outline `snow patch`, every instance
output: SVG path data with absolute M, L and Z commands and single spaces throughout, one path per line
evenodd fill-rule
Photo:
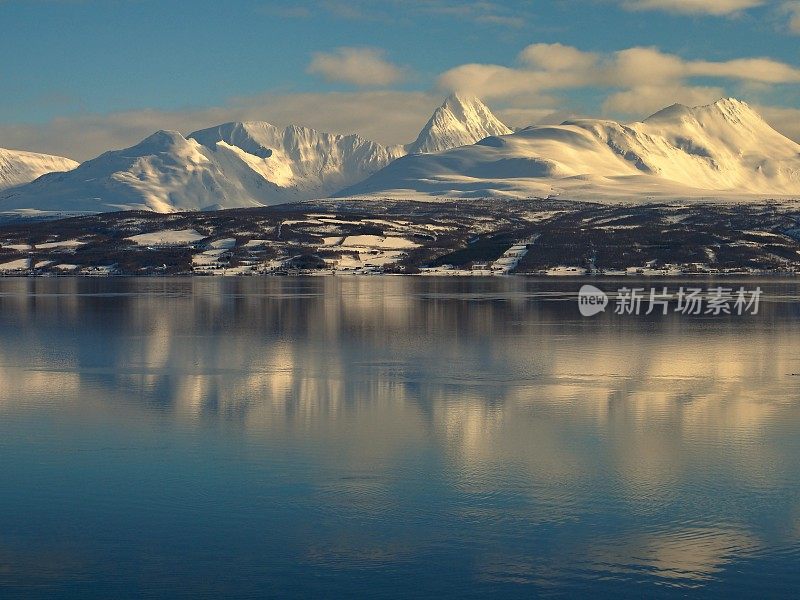
M 199 233 L 193 229 L 188 229 L 184 230 L 164 230 L 132 236 L 127 239 L 139 245 L 150 246 L 163 246 L 187 244 L 191 244 L 207 237 Z
M 373 235 L 359 235 L 355 236 L 347 236 L 341 244 L 344 247 L 361 247 L 372 248 L 395 249 L 411 249 L 419 247 L 419 244 L 407 239 L 400 237 L 385 237 Z
M 36 244 L 36 250 L 41 250 L 63 248 L 75 248 L 83 246 L 87 244 L 87 242 L 82 241 L 75 239 L 70 240 L 58 241 L 39 244 Z
M 216 240 L 210 243 L 210 247 L 214 249 L 225 249 L 225 250 L 234 248 L 236 244 L 236 238 L 226 238 L 222 239 Z
M 18 271 L 25 270 L 29 269 L 30 262 L 30 258 L 24 258 L 0 264 L 0 272 Z

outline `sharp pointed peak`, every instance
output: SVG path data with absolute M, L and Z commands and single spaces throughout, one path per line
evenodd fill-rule
M 491 109 L 476 95 L 464 92 L 451 92 L 444 100 L 437 110 L 439 111 L 448 110 L 457 115 L 464 115 L 470 112 L 491 113 Z
M 442 106 L 454 105 L 484 104 L 476 95 L 470 93 L 459 91 L 453 91 L 443 100 Z
M 407 151 L 411 153 L 424 153 L 435 152 L 458 146 L 473 144 L 481 139 L 494 135 L 504 135 L 513 132 L 503 124 L 481 100 L 475 96 L 461 92 L 454 92 L 448 96 L 434 112 L 431 118 L 420 133 L 416 141 L 406 146 Z

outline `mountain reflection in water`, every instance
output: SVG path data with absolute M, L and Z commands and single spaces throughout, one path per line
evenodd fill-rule
M 78 280 L 0 279 L 0 572 L 0 592 L 95 597 L 231 595 L 441 595 L 598 593 L 602 595 L 785 594 L 800 586 L 800 376 L 800 286 L 790 281 L 761 281 L 766 296 L 756 317 L 615 316 L 580 317 L 574 297 L 581 282 L 514 279 L 337 278 Z M 599 286 L 615 290 L 623 283 L 603 280 Z

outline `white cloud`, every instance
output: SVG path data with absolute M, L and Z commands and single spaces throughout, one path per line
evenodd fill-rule
M 617 52 L 608 58 L 604 74 L 612 86 L 625 86 L 652 85 L 656 83 L 677 81 L 686 74 L 686 63 L 677 56 L 665 54 L 654 48 L 636 47 Z
M 517 126 L 538 122 L 542 114 L 562 110 L 565 103 L 552 96 L 560 92 L 577 89 L 609 90 L 601 108 L 605 114 L 635 118 L 643 118 L 673 103 L 680 103 L 692 106 L 707 104 L 730 94 L 729 87 L 750 97 L 769 94 L 776 84 L 800 84 L 800 68 L 768 58 L 743 58 L 726 61 L 686 60 L 679 56 L 662 52 L 655 48 L 635 47 L 608 54 L 600 54 L 558 44 L 536 44 L 527 47 L 519 54 L 517 66 L 485 64 L 466 64 L 451 69 L 440 76 L 438 84 L 444 90 L 466 91 L 487 99 L 506 104 L 499 112 L 510 125 Z M 773 111 L 775 118 L 780 118 L 781 129 L 800 140 L 800 126 L 792 125 L 790 118 L 798 113 Z M 717 86 L 708 80 L 719 80 Z
M 746 81 L 774 84 L 781 83 L 800 83 L 800 69 L 766 58 L 748 58 L 746 59 L 738 59 L 725 62 L 714 62 L 698 61 L 686 63 L 686 74 L 690 76 L 700 76 L 735 79 Z
M 363 91 L 347 93 L 270 94 L 233 99 L 224 106 L 178 111 L 140 110 L 114 113 L 106 115 L 92 114 L 58 118 L 44 124 L 0 124 L 0 139 L 4 147 L 56 154 L 80 160 L 92 158 L 107 150 L 127 147 L 138 142 L 159 129 L 178 130 L 185 134 L 203 128 L 230 121 L 265 120 L 277 125 L 299 124 L 334 133 L 357 133 L 369 139 L 386 144 L 404 143 L 412 141 L 441 100 L 440 95 L 421 92 Z
M 393 0 L 394 4 L 405 10 L 410 10 L 421 15 L 452 17 L 481 24 L 494 25 L 515 28 L 524 26 L 530 15 L 529 11 L 512 7 L 502 2 L 492 2 L 485 0 L 475 0 L 471 1 L 459 0 Z
M 328 53 L 317 53 L 313 55 L 312 60 L 306 71 L 311 74 L 319 75 L 329 81 L 350 83 L 360 87 L 384 87 L 397 82 L 404 77 L 404 69 L 384 59 L 382 50 L 371 48 L 351 48 L 343 47 Z
M 372 0 L 275 0 L 262 10 L 278 16 L 305 18 L 321 16 L 350 20 L 379 21 L 396 23 L 398 18 L 411 20 L 423 18 L 457 19 L 463 21 L 495 28 L 518 28 L 523 26 L 533 18 L 534 11 L 532 6 L 484 0 L 385 0 L 379 3 Z
M 525 20 L 521 17 L 498 15 L 500 14 L 480 14 L 472 17 L 472 20 L 480 24 L 485 24 L 511 28 L 519 28 L 525 26 Z
M 709 104 L 725 96 L 725 89 L 717 87 L 667 86 L 650 86 L 644 85 L 611 94 L 605 101 L 603 105 L 603 112 L 630 116 L 638 118 L 654 113 L 664 108 L 668 105 L 678 103 L 693 106 Z
M 690 14 L 705 14 L 717 16 L 729 15 L 765 4 L 764 0 L 623 0 L 622 6 L 628 10 L 641 11 L 658 10 L 677 13 Z
M 793 34 L 800 35 L 800 1 L 792 1 L 783 3 L 780 10 L 784 15 L 788 16 L 788 31 Z
M 485 99 L 509 99 L 536 96 L 549 89 L 561 89 L 574 86 L 567 85 L 574 77 L 568 72 L 563 76 L 545 71 L 523 70 L 498 65 L 484 64 L 465 64 L 452 69 L 441 75 L 438 82 L 440 88 L 449 91 L 458 91 L 471 93 Z
M 698 77 L 707 77 L 774 84 L 779 83 L 800 83 L 800 69 L 768 58 L 748 58 L 717 62 L 709 61 L 687 61 L 675 55 L 665 54 L 654 48 L 637 47 L 617 52 L 610 59 L 604 74 L 616 85 L 631 85 L 654 84 L 660 82 L 678 81 L 685 78 Z
M 584 89 L 607 94 L 601 108 L 610 115 L 640 118 L 675 102 L 691 105 L 706 104 L 731 93 L 731 88 L 749 98 L 770 98 L 777 84 L 800 84 L 800 68 L 766 58 L 744 58 L 727 61 L 692 61 L 651 48 L 634 48 L 606 54 L 585 51 L 560 44 L 535 44 L 523 49 L 515 66 L 472 63 L 458 66 L 442 74 L 438 81 L 441 91 L 469 91 L 490 102 L 504 121 L 516 127 L 567 118 L 571 106 L 558 96 L 566 90 Z M 186 133 L 228 121 L 265 120 L 278 125 L 297 124 L 337 133 L 357 133 L 381 143 L 403 143 L 412 140 L 441 100 L 439 93 L 376 90 L 345 93 L 269 93 L 251 97 L 235 98 L 220 106 L 180 111 L 140 110 L 101 115 L 89 114 L 59 118 L 43 124 L 0 124 L 2 146 L 65 155 L 82 161 L 108 150 L 132 145 L 159 129 L 173 129 Z M 800 141 L 800 110 L 769 108 L 765 116 L 783 132 Z M 339 50 L 333 58 L 345 55 Z
M 519 54 L 520 61 L 533 67 L 537 67 L 552 71 L 561 71 L 591 68 L 598 62 L 599 56 L 595 53 L 581 51 L 576 48 L 556 43 L 557 44 L 534 44 L 527 47 Z
M 466 64 L 451 69 L 440 76 L 438 84 L 443 89 L 469 92 L 485 98 L 519 103 L 522 99 L 541 98 L 557 90 L 584 88 L 617 89 L 607 106 L 622 107 L 632 98 L 652 98 L 663 92 L 662 101 L 669 103 L 685 98 L 707 98 L 711 92 L 724 92 L 723 86 L 712 86 L 698 87 L 691 82 L 695 79 L 716 79 L 753 85 L 800 84 L 800 68 L 767 58 L 745 58 L 726 61 L 693 61 L 662 52 L 656 48 L 636 47 L 604 55 L 584 51 L 559 44 L 536 44 L 526 48 L 519 54 L 519 66 L 512 67 L 489 64 Z
M 568 119 L 578 117 L 573 111 L 562 111 L 549 108 L 509 107 L 499 109 L 494 111 L 500 120 L 512 129 L 518 129 L 533 125 L 552 125 L 559 124 Z

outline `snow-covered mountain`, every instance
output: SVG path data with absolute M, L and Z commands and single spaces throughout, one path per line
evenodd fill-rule
M 0 148 L 0 190 L 28 183 L 47 173 L 71 170 L 78 166 L 78 163 L 70 159 L 56 156 Z
M 279 129 L 268 123 L 232 123 L 197 132 L 187 138 L 175 131 L 159 131 L 131 148 L 108 152 L 84 163 L 71 172 L 50 174 L 27 185 L 11 189 L 0 195 L 0 210 L 32 210 L 52 212 L 100 212 L 138 209 L 165 212 L 260 206 L 326 196 L 345 186 L 360 181 L 403 153 L 401 149 L 386 148 L 357 136 L 338 136 L 298 127 Z
M 193 133 L 188 137 L 213 152 L 223 171 L 241 171 L 241 164 L 246 165 L 257 177 L 256 181 L 268 182 L 275 187 L 265 194 L 251 189 L 252 197 L 264 204 L 273 204 L 304 199 L 324 197 L 346 186 L 364 179 L 405 153 L 401 146 L 384 146 L 355 135 L 335 135 L 297 126 L 279 128 L 265 122 L 248 122 L 244 123 L 231 123 Z
M 179 132 L 159 131 L 131 148 L 108 152 L 94 159 L 85 162 L 71 172 L 46 175 L 28 185 L 12 189 L 0 195 L 0 207 L 6 210 L 26 209 L 59 212 L 101 212 L 132 209 L 142 209 L 164 212 L 199 209 L 216 204 L 223 197 L 234 206 L 254 206 L 259 204 L 241 189 L 247 186 L 247 180 L 227 178 L 213 159 L 209 157 L 212 153 L 195 141 L 184 138 Z
M 449 149 L 473 144 L 489 136 L 506 135 L 513 132 L 495 116 L 488 107 L 475 97 L 458 94 L 453 94 L 436 110 L 415 141 L 405 147 L 409 154 L 438 152 Z
M 478 99 L 453 95 L 438 108 L 415 142 L 406 146 L 383 146 L 355 135 L 335 135 L 295 126 L 279 128 L 264 122 L 229 123 L 184 136 L 176 132 L 159 131 L 131 148 L 106 153 L 76 167 L 72 161 L 50 157 L 22 164 L 45 164 L 54 169 L 71 171 L 46 174 L 32 182 L 0 191 L 0 211 L 99 212 L 129 209 L 144 209 L 163 212 L 269 205 L 329 196 L 434 197 L 550 197 L 613 201 L 702 197 L 719 198 L 800 197 L 800 146 L 774 130 L 747 104 L 731 99 L 696 108 L 674 105 L 641 122 L 626 125 L 606 120 L 572 120 L 557 126 L 530 127 L 512 134 Z
M 800 196 L 800 145 L 773 130 L 747 103 L 727 98 L 708 106 L 692 108 L 676 105 L 660 111 L 644 121 L 627 125 L 605 120 L 573 120 L 557 126 L 531 127 L 510 135 L 489 137 L 474 145 L 428 155 L 413 155 L 397 160 L 365 181 L 337 194 L 341 196 L 372 195 L 404 197 L 435 196 L 460 197 L 544 197 L 555 195 L 580 199 L 641 200 L 649 196 L 654 198 Z
M 164 212 L 270 205 L 329 196 L 338 190 L 358 183 L 408 152 L 421 152 L 472 143 L 489 135 L 509 132 L 479 100 L 453 95 L 438 109 L 416 141 L 408 146 L 384 146 L 355 135 L 336 135 L 296 126 L 279 128 L 265 122 L 229 123 L 195 132 L 186 137 L 176 132 L 160 131 L 131 148 L 108 152 L 84 163 L 69 173 L 52 174 L 29 184 L 0 193 L 0 211 L 32 210 L 54 212 L 99 212 L 132 209 L 142 209 Z

